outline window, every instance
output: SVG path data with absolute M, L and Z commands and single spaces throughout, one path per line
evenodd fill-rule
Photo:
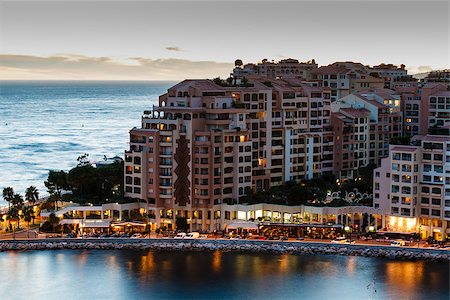
M 441 199 L 437 198 L 432 198 L 432 205 L 439 205 L 440 207 L 441 203 Z
M 440 210 L 432 209 L 431 214 L 433 216 L 440 216 Z
M 424 215 L 429 215 L 429 209 L 427 208 L 421 208 L 421 214 Z
M 433 187 L 432 189 L 432 193 L 435 194 L 436 194 L 440 195 L 441 193 L 441 189 L 439 188 Z
M 421 203 L 424 204 L 429 204 L 429 198 L 425 197 L 422 197 L 421 199 Z

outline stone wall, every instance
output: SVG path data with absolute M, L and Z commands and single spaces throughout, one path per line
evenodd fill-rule
M 98 249 L 107 250 L 112 249 L 116 250 L 123 249 L 146 250 L 181 251 L 233 251 L 284 254 L 319 254 L 379 257 L 391 259 L 408 260 L 419 260 L 450 261 L 450 251 L 419 248 L 397 247 L 370 245 L 356 245 L 300 242 L 276 241 L 240 240 L 187 240 L 165 239 L 47 239 L 44 240 L 18 241 L 0 241 L 0 251 L 17 250 L 42 250 L 65 249 Z

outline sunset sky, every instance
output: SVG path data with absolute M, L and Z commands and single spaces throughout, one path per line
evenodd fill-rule
M 292 1 L 286 2 L 258 1 L 167 1 L 163 2 L 147 1 L 77 1 L 36 1 L 1 1 L 0 6 L 0 79 L 117 79 L 140 80 L 172 80 L 220 76 L 227 77 L 232 69 L 234 60 L 239 58 L 246 62 L 257 62 L 264 58 L 278 60 L 290 57 L 306 61 L 314 58 L 321 66 L 337 61 L 352 60 L 371 65 L 382 63 L 405 64 L 411 73 L 440 68 L 449 68 L 449 1 L 310 1 Z

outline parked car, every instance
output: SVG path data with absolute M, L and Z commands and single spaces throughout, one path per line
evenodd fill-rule
M 140 233 L 136 233 L 132 235 L 131 238 L 135 239 L 138 238 L 142 238 L 142 234 Z
M 186 237 L 186 233 L 182 232 L 178 233 L 174 238 L 175 239 L 184 239 Z
M 405 246 L 406 244 L 407 243 L 403 240 L 398 239 L 393 241 L 392 241 L 390 245 L 393 246 L 399 247 L 401 246 Z
M 346 237 L 337 237 L 337 238 L 331 241 L 331 243 L 335 243 L 340 244 L 346 243 L 347 239 Z
M 242 239 L 243 238 L 239 235 L 236 235 L 229 238 L 232 240 Z
M 201 235 L 197 232 L 193 232 L 186 234 L 187 235 L 183 238 L 186 239 L 198 239 L 200 236 Z

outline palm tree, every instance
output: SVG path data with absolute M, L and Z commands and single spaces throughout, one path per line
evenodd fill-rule
M 35 186 L 31 186 L 27 188 L 25 194 L 25 198 L 29 204 L 34 205 L 39 199 L 39 195 L 38 190 Z
M 23 197 L 19 194 L 14 194 L 13 199 L 12 197 L 11 203 L 12 203 L 14 207 L 18 207 L 20 208 L 24 203 Z
M 14 198 L 14 191 L 12 187 L 5 187 L 3 190 L 3 199 L 8 202 L 9 206 L 8 207 L 8 211 L 10 208 L 12 199 Z
M 23 212 L 23 217 L 26 223 L 28 228 L 27 235 L 29 239 L 29 230 L 30 228 L 29 224 L 33 219 L 34 221 L 34 211 L 32 206 L 26 206 L 28 207 L 24 207 Z
M 11 220 L 13 220 L 17 221 L 17 228 L 19 228 L 20 221 L 20 217 L 19 208 L 15 206 L 13 206 L 10 210 L 7 217 L 11 224 Z

